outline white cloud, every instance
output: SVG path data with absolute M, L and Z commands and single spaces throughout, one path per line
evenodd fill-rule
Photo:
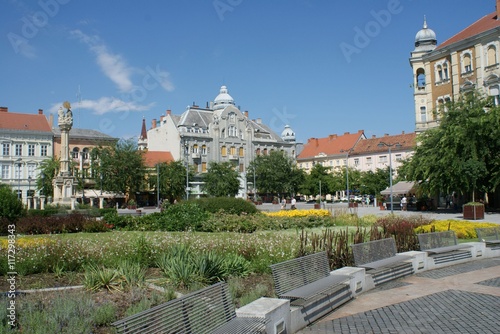
M 92 110 L 95 115 L 102 115 L 110 112 L 139 111 L 144 111 L 148 110 L 154 106 L 154 102 L 147 105 L 141 105 L 136 103 L 132 101 L 124 101 L 120 99 L 113 97 L 102 97 L 97 100 L 84 100 L 77 102 L 71 103 L 73 112 L 75 109 Z M 58 109 L 62 106 L 62 102 L 54 103 L 50 109 L 50 113 L 56 113 Z
M 111 52 L 105 43 L 97 36 L 90 36 L 84 33 L 80 30 L 74 30 L 70 32 L 73 37 L 75 37 L 88 46 L 90 51 L 96 56 L 96 62 L 104 74 L 117 85 L 118 89 L 123 93 L 130 93 L 137 89 L 138 85 L 134 86 L 132 79 L 132 74 L 142 74 L 142 89 L 147 90 L 151 90 L 156 88 L 158 84 L 166 91 L 170 92 L 174 90 L 174 86 L 170 78 L 170 73 L 160 69 L 158 64 L 154 70 L 149 65 L 145 69 L 138 69 L 128 65 L 123 56 Z
M 130 92 L 133 88 L 133 84 L 131 78 L 134 69 L 128 65 L 126 61 L 121 55 L 112 53 L 104 43 L 100 39 L 98 36 L 89 36 L 78 30 L 71 31 L 71 35 L 77 38 L 88 46 L 91 51 L 95 54 L 97 63 L 106 76 L 115 83 L 122 92 Z

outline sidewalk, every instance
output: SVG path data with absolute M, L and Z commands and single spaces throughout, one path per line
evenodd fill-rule
M 297 333 L 432 333 L 500 333 L 500 258 L 491 258 L 468 262 L 417 274 L 389 282 L 358 296 L 352 301 L 336 310 L 314 324 Z

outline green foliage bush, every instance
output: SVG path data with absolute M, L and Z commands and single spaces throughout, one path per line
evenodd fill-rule
M 205 197 L 207 198 L 202 198 L 191 200 L 204 210 L 211 213 L 216 213 L 220 211 L 230 214 L 242 215 L 247 214 L 254 214 L 260 212 L 252 202 L 246 201 L 240 198 L 228 197 Z
M 71 213 L 73 214 L 58 216 L 30 216 L 19 218 L 16 224 L 16 232 L 22 234 L 47 234 L 70 233 L 80 232 L 84 230 L 84 226 L 92 221 L 92 218 L 76 213 Z M 4 234 L 6 231 L 2 231 Z
M 19 218 L 25 216 L 26 212 L 23 206 L 21 201 L 19 200 L 18 195 L 13 192 L 10 186 L 4 184 L 0 184 L 0 216 L 5 218 L 12 222 L 13 222 Z

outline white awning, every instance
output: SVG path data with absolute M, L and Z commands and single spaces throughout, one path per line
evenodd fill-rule
M 392 191 L 393 195 L 401 195 L 414 193 L 415 182 L 405 181 L 401 181 L 392 186 Z M 390 187 L 389 187 L 384 190 L 380 192 L 380 194 L 385 195 L 390 195 L 391 193 Z

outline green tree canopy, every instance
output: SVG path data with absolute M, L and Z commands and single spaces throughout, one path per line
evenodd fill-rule
M 37 190 L 39 190 L 41 194 L 48 196 L 53 196 L 53 187 L 52 182 L 54 178 L 58 174 L 60 166 L 60 161 L 58 158 L 52 157 L 53 158 L 44 160 L 39 164 L 38 168 L 40 172 L 38 177 L 36 181 L 36 186 Z
M 334 189 L 333 178 L 331 174 L 329 174 L 330 169 L 320 164 L 315 164 L 312 168 L 309 174 L 306 175 L 300 189 L 303 194 L 308 195 L 315 195 L 319 194 L 321 183 L 321 194 L 324 195 L 331 193 Z
M 233 196 L 238 194 L 240 183 L 239 178 L 238 180 L 239 175 L 232 163 L 228 162 L 210 162 L 208 168 L 207 172 L 204 176 L 204 183 L 203 188 L 208 195 L 216 197 Z
M 272 151 L 267 155 L 258 155 L 250 164 L 247 175 L 248 181 L 253 183 L 254 173 L 255 171 L 256 187 L 259 193 L 284 194 L 292 195 L 298 191 L 300 186 L 304 180 L 304 173 L 302 170 L 298 169 L 293 160 L 287 156 L 285 152 L 281 151 Z
M 171 203 L 184 197 L 186 188 L 186 169 L 182 161 L 174 161 L 167 163 L 163 163 L 159 165 L 160 175 L 160 193 L 162 197 L 166 199 Z M 188 177 L 192 180 L 192 174 Z
M 413 156 L 404 166 L 401 170 L 408 179 L 422 182 L 421 187 L 432 193 L 458 191 L 462 193 L 471 193 L 474 201 L 474 191 L 485 192 L 494 191 L 500 182 L 500 128 L 500 107 L 492 105 L 492 101 L 473 93 L 462 96 L 458 101 L 450 103 L 446 106 L 446 111 L 437 111 L 442 115 L 439 127 L 427 131 L 419 135 L 417 148 Z
M 142 152 L 138 150 L 135 142 L 132 138 L 128 140 L 121 140 L 117 142 L 115 146 L 101 147 L 95 151 L 99 158 L 99 164 L 97 178 L 101 172 L 103 176 L 103 189 L 108 191 L 121 192 L 125 194 L 130 198 L 135 198 L 135 192 L 141 190 L 144 183 L 145 169 Z

